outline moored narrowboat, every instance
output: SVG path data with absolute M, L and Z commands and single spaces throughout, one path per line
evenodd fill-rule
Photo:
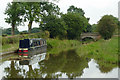
M 28 39 L 20 40 L 19 43 L 19 48 L 18 53 L 19 57 L 24 57 L 28 58 L 32 57 L 32 56 L 37 54 L 44 53 L 47 51 L 47 44 L 45 39 L 40 38 L 36 38 L 34 39 Z

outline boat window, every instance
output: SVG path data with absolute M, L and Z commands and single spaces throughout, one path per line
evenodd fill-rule
M 40 46 L 40 42 L 39 40 L 39 44 Z
M 45 41 L 43 41 L 44 43 L 45 45 Z
M 39 41 L 37 41 L 37 46 L 39 46 Z
M 23 39 L 25 40 L 20 40 L 19 44 L 19 48 L 29 48 L 30 47 L 29 40 L 30 39 Z

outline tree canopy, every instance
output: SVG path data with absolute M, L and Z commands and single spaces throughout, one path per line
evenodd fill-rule
M 54 15 L 50 15 L 43 18 L 44 23 L 45 24 L 40 26 L 42 30 L 46 31 L 44 30 L 46 30 L 50 32 L 50 37 L 52 38 L 59 37 L 60 39 L 61 35 L 63 38 L 65 34 L 66 36 L 66 30 L 65 32 L 66 27 L 64 22 L 58 17 Z
M 98 23 L 98 31 L 102 37 L 106 40 L 106 39 L 110 39 L 112 37 L 113 33 L 114 32 L 116 27 L 117 27 L 117 23 L 114 21 L 114 17 L 110 15 L 106 15 L 102 17 Z
M 7 18 L 5 18 L 5 22 L 6 22 L 12 26 L 12 35 L 14 35 L 14 31 L 15 27 L 16 27 L 21 24 L 22 20 L 23 19 L 19 16 L 23 16 L 24 12 L 24 11 L 21 5 L 23 3 L 15 2 L 11 2 L 13 3 L 8 3 L 7 8 L 6 7 L 5 13 L 7 16 Z
M 84 16 L 85 12 L 80 8 L 78 8 L 72 5 L 72 6 L 69 7 L 69 9 L 67 9 L 67 12 L 76 13 L 78 13 L 82 16 Z
M 88 24 L 88 20 L 84 17 L 79 15 L 81 14 L 78 13 L 66 13 L 68 14 L 64 14 L 62 17 L 65 23 L 68 27 L 67 28 L 67 35 L 68 39 L 71 39 L 80 38 L 80 35 L 85 28 Z

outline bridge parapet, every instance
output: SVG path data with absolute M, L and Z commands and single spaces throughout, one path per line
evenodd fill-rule
M 100 37 L 99 33 L 82 33 L 81 35 L 81 39 L 83 39 L 89 37 L 95 40 L 95 41 Z

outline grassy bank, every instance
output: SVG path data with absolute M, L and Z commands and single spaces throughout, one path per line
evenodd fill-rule
M 5 45 L 2 46 L 2 52 L 6 52 L 13 51 L 17 50 L 19 46 L 19 45 L 18 41 L 17 43 Z
M 58 54 L 62 51 L 66 51 L 71 49 L 75 49 L 78 55 L 82 57 L 85 56 L 96 59 L 96 60 L 100 60 L 100 61 L 104 60 L 104 62 L 109 63 L 111 63 L 116 64 L 118 61 L 118 37 L 113 37 L 109 40 L 104 40 L 102 39 L 98 41 L 89 43 L 87 44 L 81 44 L 81 41 L 75 40 L 64 40 L 54 39 L 46 38 L 47 42 L 47 48 L 48 46 L 47 53 L 50 54 Z M 13 51 L 14 50 L 18 49 L 19 41 L 17 41 L 17 40 L 26 38 L 34 38 L 32 37 L 37 38 L 42 37 L 42 36 L 38 34 L 36 37 L 36 34 L 32 34 L 32 36 L 30 37 L 30 35 L 28 36 L 29 35 L 24 35 L 24 37 L 20 38 L 20 36 L 18 36 L 14 38 L 3 38 L 5 39 L 2 44 L 3 44 L 2 48 L 3 52 Z M 18 38 L 18 39 L 15 38 L 19 37 Z
M 77 40 L 65 40 L 51 39 L 47 39 L 48 53 L 51 54 L 58 54 L 62 51 L 67 51 L 65 50 L 73 49 L 74 47 L 74 49 L 78 48 L 81 44 L 81 42 Z
M 113 63 L 113 64 L 118 62 L 118 37 L 114 37 L 109 40 L 104 40 L 102 39 L 96 42 L 85 45 L 83 45 L 78 48 L 77 47 L 77 52 L 81 57 L 82 55 L 91 57 L 97 60 L 102 60 L 100 61 L 104 60 L 104 62 L 109 63 Z

